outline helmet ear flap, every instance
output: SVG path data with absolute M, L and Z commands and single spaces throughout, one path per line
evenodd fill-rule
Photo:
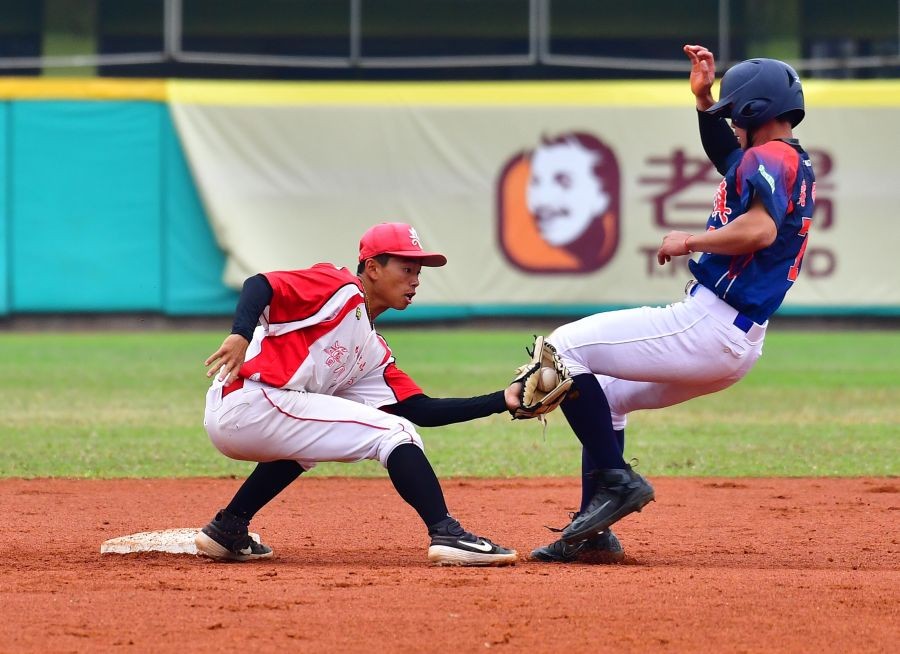
M 764 114 L 768 110 L 772 103 L 768 99 L 760 98 L 754 98 L 744 103 L 741 107 L 738 113 L 742 120 L 752 120 Z
M 796 109 L 785 113 L 779 117 L 783 119 L 789 121 L 792 127 L 796 127 L 803 119 L 805 114 L 804 110 L 800 109 Z

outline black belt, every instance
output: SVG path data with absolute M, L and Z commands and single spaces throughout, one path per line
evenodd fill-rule
M 751 318 L 739 312 L 738 312 L 733 322 L 733 324 L 745 333 L 748 333 L 755 323 Z M 695 280 L 691 280 L 688 284 L 688 291 L 689 295 L 693 296 L 701 284 Z

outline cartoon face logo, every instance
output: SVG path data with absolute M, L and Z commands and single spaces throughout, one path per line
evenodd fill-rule
M 544 141 L 533 150 L 517 154 L 504 167 L 498 185 L 498 223 L 501 248 L 509 261 L 518 268 L 532 272 L 555 273 L 563 272 L 582 273 L 596 270 L 606 264 L 615 252 L 618 243 L 619 201 L 619 177 L 618 164 L 612 151 L 596 137 L 588 133 L 571 132 Z
M 602 180 L 593 173 L 599 158 L 599 154 L 582 146 L 573 140 L 536 147 L 531 157 L 531 173 L 526 195 L 527 208 L 536 218 L 538 228 L 544 240 L 557 247 L 563 247 L 574 241 L 582 235 L 596 216 L 601 215 L 609 207 L 609 195 L 604 191 Z

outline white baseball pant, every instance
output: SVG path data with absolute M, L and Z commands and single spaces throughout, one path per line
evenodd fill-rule
M 233 459 L 262 462 L 286 459 L 296 461 L 307 471 L 322 461 L 355 462 L 366 459 L 377 459 L 384 467 L 394 447 L 404 443 L 412 443 L 425 450 L 421 438 L 408 420 L 341 397 L 275 388 L 245 379 L 242 387 L 223 396 L 221 384 L 215 382 L 208 390 L 204 424 L 214 446 L 226 456 Z
M 761 354 L 767 323 L 763 325 L 752 324 L 747 333 L 734 324 L 738 312 L 708 289 L 698 285 L 682 301 L 663 307 L 646 307 L 595 314 L 559 327 L 546 340 L 554 345 L 572 376 L 591 372 L 597 376 L 609 403 L 615 430 L 626 428 L 627 414 L 635 410 L 666 407 L 729 387 L 747 374 Z

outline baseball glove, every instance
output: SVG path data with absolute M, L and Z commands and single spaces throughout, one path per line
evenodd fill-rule
M 511 413 L 514 419 L 523 419 L 538 418 L 543 422 L 543 416 L 557 408 L 562 402 L 573 383 L 572 379 L 557 353 L 556 349 L 541 336 L 535 335 L 533 350 L 526 350 L 531 358 L 530 362 L 519 367 L 516 371 L 516 376 L 512 383 L 521 382 L 522 386 L 519 397 L 521 405 Z

